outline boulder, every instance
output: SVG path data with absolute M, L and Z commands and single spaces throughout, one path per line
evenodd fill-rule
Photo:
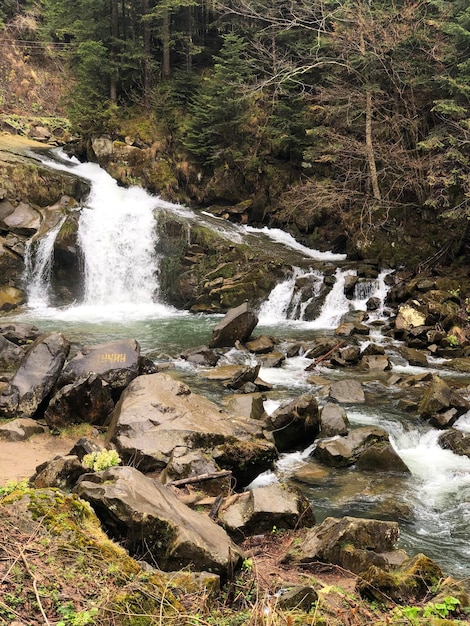
M 200 347 L 188 349 L 181 353 L 180 357 L 185 360 L 196 365 L 207 366 L 212 367 L 216 365 L 220 357 L 215 351 L 211 349 L 207 346 L 198 346 Z
M 348 432 L 349 421 L 346 412 L 343 407 L 333 403 L 328 403 L 322 407 L 320 415 L 320 424 L 321 424 L 319 436 L 323 438 L 338 436 L 345 436 Z
M 246 302 L 235 308 L 230 309 L 221 321 L 214 327 L 209 347 L 213 348 L 220 347 L 231 347 L 235 345 L 236 341 L 244 342 L 249 339 L 258 322 L 258 317 L 249 307 L 248 303 Z
M 410 366 L 428 367 L 428 361 L 425 354 L 422 352 L 413 348 L 403 347 L 400 352 L 408 362 Z
M 458 418 L 470 409 L 470 403 L 464 397 L 454 390 L 449 387 L 439 376 L 433 375 L 430 383 L 419 405 L 418 410 L 420 417 L 431 420 L 436 427 L 444 428 L 453 424 Z
M 30 483 L 39 488 L 57 488 L 66 491 L 70 491 L 75 485 L 81 475 L 85 474 L 88 470 L 83 467 L 78 457 L 73 455 L 67 455 L 65 456 L 59 456 L 38 466 L 35 473 L 30 479 Z
M 294 449 L 300 447 L 304 448 L 314 441 L 320 430 L 320 421 L 318 405 L 316 398 L 311 394 L 304 394 L 297 398 L 282 405 L 266 418 L 265 423 L 268 430 L 272 432 L 277 449 L 281 452 Z
M 232 476 L 227 474 L 219 476 L 221 473 L 220 468 L 210 455 L 202 450 L 192 450 L 188 451 L 184 448 L 176 448 L 173 453 L 166 467 L 160 475 L 159 479 L 162 484 L 166 484 L 181 480 L 201 477 L 214 476 L 209 480 L 202 480 L 195 483 L 198 492 L 202 492 L 210 496 L 217 496 L 221 494 L 227 494 L 231 491 L 232 485 Z
M 387 371 L 393 368 L 389 359 L 386 355 L 365 355 L 362 359 L 362 366 L 366 369 L 370 371 Z
M 321 525 L 307 531 L 301 544 L 285 556 L 284 561 L 293 559 L 301 563 L 308 563 L 319 561 L 336 564 L 355 573 L 362 573 L 372 565 L 377 565 L 386 569 L 402 562 L 407 556 L 394 548 L 399 536 L 399 528 L 396 522 L 348 517 L 338 518 L 329 517 L 324 520 Z
M 49 333 L 38 338 L 28 349 L 17 371 L 0 397 L 0 416 L 5 418 L 18 417 L 33 417 L 40 405 L 48 396 L 55 384 L 65 361 L 70 345 L 61 333 Z
M 218 517 L 226 531 L 236 539 L 241 539 L 248 535 L 272 532 L 273 528 L 280 529 L 290 529 L 314 526 L 315 518 L 310 503 L 301 493 L 278 483 L 258 488 L 238 494 L 223 504 L 219 511 Z
M 365 403 L 365 397 L 362 385 L 358 380 L 352 379 L 336 381 L 331 385 L 329 395 L 332 399 L 340 403 L 355 404 L 361 404 Z
M 3 336 L 0 333 L 0 370 L 7 371 L 16 370 L 24 355 L 24 349 L 9 341 Z
M 236 416 L 244 416 L 253 419 L 260 420 L 265 416 L 264 401 L 266 399 L 264 395 L 260 393 L 253 393 L 249 394 L 232 394 L 225 399 L 224 400 L 224 406 L 226 407 L 227 411 Z
M 209 518 L 192 510 L 177 499 L 168 488 L 131 467 L 115 467 L 102 472 L 83 476 L 75 490 L 80 497 L 90 502 L 104 526 L 114 538 L 124 542 L 125 546 L 131 553 L 164 570 L 177 570 L 185 568 L 216 573 L 226 578 L 240 562 L 243 557 L 241 550 L 232 542 L 225 531 Z
M 278 457 L 278 452 L 274 444 L 263 439 L 254 439 L 256 440 L 246 441 L 242 440 L 233 442 L 229 441 L 212 449 L 212 455 L 214 459 L 220 467 L 231 471 L 236 487 L 240 489 L 248 485 L 258 476 L 263 472 L 274 467 L 274 463 Z
M 417 555 L 404 561 L 396 571 L 386 572 L 381 567 L 372 566 L 366 571 L 361 573 L 361 578 L 357 580 L 356 588 L 362 596 L 372 601 L 385 602 L 392 601 L 402 605 L 408 605 L 413 604 L 429 596 L 430 590 L 438 587 L 445 577 L 439 566 L 429 558 L 422 554 Z
M 107 434 L 107 442 L 115 445 L 124 461 L 131 461 L 143 471 L 162 470 L 168 464 L 175 449 L 179 447 L 186 450 L 197 449 L 211 450 L 215 446 L 227 443 L 247 442 L 253 437 L 263 437 L 261 422 L 241 417 L 235 417 L 226 413 L 208 399 L 193 393 L 186 385 L 163 373 L 141 376 L 133 380 L 123 393 L 115 408 Z
M 272 338 L 264 335 L 257 338 L 247 342 L 245 345 L 248 350 L 256 354 L 265 354 L 273 351 L 274 346 L 274 342 Z
M 111 396 L 111 387 L 94 373 L 81 376 L 72 383 L 61 388 L 52 398 L 45 413 L 45 420 L 49 427 L 57 429 L 80 423 L 89 423 L 95 425 L 103 425 L 114 408 L 114 403 Z
M 139 373 L 139 367 L 140 347 L 137 341 L 130 339 L 124 339 L 85 347 L 67 363 L 63 370 L 58 383 L 61 386 L 71 383 L 80 376 L 86 376 L 93 373 L 110 385 L 112 389 L 123 390 Z
M 445 367 L 453 370 L 466 373 L 470 373 L 470 358 L 466 357 L 460 358 L 454 358 L 450 360 L 446 363 Z
M 380 428 L 366 426 L 353 430 L 348 436 L 325 440 L 320 440 L 313 453 L 316 458 L 327 465 L 335 467 L 346 467 L 357 463 L 358 469 L 376 471 L 409 472 L 407 467 L 391 446 L 387 432 Z
M 318 601 L 318 594 L 313 587 L 305 585 L 297 585 L 287 590 L 283 593 L 279 594 L 276 603 L 277 607 L 283 610 L 287 610 L 291 609 L 308 613 L 312 608 L 313 604 Z
M 29 324 L 24 324 L 14 323 L 0 327 L 0 335 L 12 343 L 19 346 L 24 346 L 30 344 L 42 334 L 37 327 Z
M 247 383 L 252 383 L 257 380 L 260 368 L 260 364 L 254 366 L 236 365 L 228 365 L 218 366 L 207 372 L 200 374 L 203 378 L 214 381 L 219 381 L 227 388 L 237 390 L 242 388 Z
M 406 304 L 399 307 L 398 313 L 395 322 L 395 326 L 397 330 L 408 330 L 415 327 L 424 326 L 426 321 L 426 316 L 414 307 L 410 305 Z
M 25 293 L 19 289 L 8 285 L 0 285 L 0 311 L 9 311 L 25 303 L 26 299 Z
M 47 429 L 36 421 L 30 418 L 19 418 L 0 426 L 0 438 L 9 441 L 23 441 L 30 438 L 32 435 L 44 433 Z
M 0 228 L 11 232 L 15 234 L 30 237 L 36 233 L 39 230 L 41 222 L 41 214 L 28 204 L 21 202 L 14 210 L 14 211 L 2 219 L 0 223 Z
M 466 456 L 470 458 L 470 433 L 466 433 L 450 427 L 448 430 L 440 435 L 438 441 L 442 448 L 451 450 L 451 451 L 460 456 Z
M 261 366 L 267 368 L 274 368 L 281 367 L 286 358 L 284 354 L 278 351 L 274 351 L 269 353 L 263 354 L 259 354 L 257 359 Z

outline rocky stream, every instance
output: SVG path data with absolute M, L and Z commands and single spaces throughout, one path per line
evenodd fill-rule
M 166 570 L 192 565 L 224 576 L 232 563 L 243 557 L 236 543 L 243 537 L 284 528 L 308 528 L 311 535 L 290 559 L 331 561 L 358 573 L 373 565 L 387 569 L 399 567 L 409 556 L 425 553 L 445 571 L 462 580 L 470 575 L 468 537 L 470 512 L 470 346 L 464 331 L 466 316 L 458 283 L 430 274 L 413 276 L 396 268 L 382 268 L 369 261 L 350 261 L 344 253 L 307 249 L 281 230 L 251 228 L 163 201 L 138 188 L 122 188 L 95 164 L 80 164 L 62 154 L 34 156 L 46 167 L 79 178 L 80 197 L 63 196 L 56 204 L 41 208 L 0 200 L 1 265 L 4 278 L 0 287 L 0 412 L 0 437 L 16 441 L 42 431 L 55 433 L 81 422 L 96 428 L 96 439 L 79 441 L 68 453 L 40 466 L 31 481 L 38 487 L 58 487 L 88 500 L 111 536 L 124 542 L 130 552 Z M 122 464 L 92 473 L 82 463 L 85 454 L 98 454 L 101 448 L 116 449 Z M 169 487 L 192 483 L 197 486 L 179 499 Z M 195 506 L 211 511 L 202 523 Z M 339 549 L 342 536 L 353 549 Z

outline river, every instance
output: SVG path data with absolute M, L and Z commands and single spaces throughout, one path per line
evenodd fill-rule
M 381 304 L 369 321 L 386 319 L 389 312 L 384 304 L 387 291 L 385 270 L 377 279 L 359 282 L 351 299 L 344 296 L 344 283 L 351 269 L 343 269 L 344 256 L 307 249 L 281 231 L 235 226 L 163 201 L 137 187 L 123 189 L 103 170 L 93 164 L 79 164 L 59 153 L 56 159 L 40 157 L 48 166 L 72 172 L 90 181 L 92 191 L 80 213 L 79 238 L 85 257 L 85 294 L 84 301 L 65 308 L 55 308 L 50 305 L 49 265 L 54 235 L 52 231 L 41 241 L 41 252 L 26 263 L 25 278 L 28 285 L 28 304 L 22 311 L 1 315 L 0 321 L 32 322 L 42 330 L 60 330 L 73 342 L 84 344 L 131 337 L 138 340 L 144 353 L 156 361 L 170 359 L 190 386 L 219 402 L 227 392 L 200 380 L 197 369 L 177 357 L 182 349 L 207 343 L 220 316 L 196 314 L 177 310 L 161 300 L 158 281 L 158 258 L 153 253 L 158 235 L 155 220 L 159 207 L 175 211 L 190 221 L 201 220 L 231 237 L 261 245 L 268 239 L 277 245 L 291 247 L 316 263 L 315 269 L 293 268 L 292 276 L 279 284 L 261 307 L 256 335 L 268 334 L 282 340 L 304 340 L 332 334 L 344 315 L 351 310 L 366 310 L 366 301 L 373 295 Z M 411 470 L 410 476 L 358 472 L 354 469 L 334 470 L 324 480 L 311 483 L 296 480 L 296 472 L 311 463 L 310 449 L 282 456 L 275 471 L 259 477 L 257 484 L 278 480 L 294 480 L 309 497 L 318 521 L 329 515 L 348 515 L 387 518 L 385 502 L 411 509 L 413 514 L 400 522 L 402 547 L 412 554 L 422 551 L 436 560 L 446 572 L 461 578 L 470 576 L 470 549 L 467 539 L 470 516 L 470 459 L 442 449 L 437 442 L 439 432 L 399 408 L 399 395 L 386 384 L 391 373 L 439 372 L 443 378 L 455 378 L 457 374 L 445 370 L 445 361 L 434 361 L 425 370 L 410 366 L 399 353 L 399 343 L 381 335 L 380 326 L 373 324 L 370 336 L 361 340 L 383 344 L 392 363 L 392 372 L 368 374 L 320 367 L 318 373 L 330 381 L 346 376 L 360 378 L 364 385 L 367 401 L 364 406 L 344 406 L 352 426 L 375 424 L 387 430 L 395 449 Z M 282 401 L 310 391 L 317 393 L 322 404 L 321 389 L 308 383 L 305 368 L 312 362 L 301 355 L 286 359 L 281 368 L 261 368 L 260 377 L 274 386 L 266 402 L 266 411 L 272 411 Z M 306 319 L 306 311 L 318 294 L 323 278 L 317 262 L 337 263 L 333 286 L 315 319 Z M 295 285 L 300 276 L 311 283 L 311 300 L 301 299 Z M 232 349 L 225 358 L 229 361 L 247 360 L 246 354 Z M 460 417 L 456 427 L 470 432 L 470 416 Z M 462 388 L 470 381 L 462 375 L 458 381 Z

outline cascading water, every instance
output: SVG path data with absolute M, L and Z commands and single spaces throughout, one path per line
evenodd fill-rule
M 90 181 L 90 193 L 80 213 L 78 232 L 78 242 L 83 257 L 85 290 L 83 302 L 58 313 L 58 317 L 66 318 L 78 317 L 116 319 L 127 316 L 142 318 L 147 315 L 158 317 L 177 313 L 174 309 L 159 302 L 158 258 L 155 252 L 157 237 L 154 211 L 159 206 L 173 206 L 137 187 L 123 188 L 98 165 L 90 163 L 80 163 L 62 155 L 59 162 L 44 158 L 43 162 L 53 168 L 68 171 Z M 37 298 L 37 293 L 45 293 L 54 241 L 58 231 L 54 229 L 39 241 L 29 275 L 29 304 L 48 305 L 47 299 Z
M 59 330 L 82 343 L 103 341 L 120 337 L 136 337 L 147 354 L 178 354 L 181 349 L 205 343 L 214 325 L 213 317 L 185 315 L 158 302 L 158 261 L 154 255 L 156 239 L 154 215 L 160 205 L 185 215 L 189 221 L 204 219 L 181 207 L 164 202 L 136 188 L 123 189 L 95 164 L 61 163 L 47 160 L 47 165 L 73 173 L 91 181 L 91 193 L 81 213 L 79 236 L 86 263 L 86 290 L 84 303 L 61 310 L 49 308 L 47 298 L 51 254 L 60 223 L 36 244 L 30 246 L 28 265 L 28 294 L 31 314 L 20 319 L 41 324 L 45 330 Z M 375 424 L 386 429 L 395 448 L 410 468 L 412 475 L 399 479 L 399 492 L 391 475 L 384 477 L 385 489 L 409 502 L 416 518 L 401 528 L 405 546 L 411 553 L 421 550 L 441 562 L 448 571 L 464 576 L 470 575 L 466 532 L 470 518 L 470 460 L 441 449 L 437 442 L 438 433 L 427 424 L 413 420 L 396 406 L 384 379 L 380 403 L 372 402 L 362 410 L 346 409 L 352 426 Z M 355 271 L 338 267 L 334 276 L 335 283 L 323 302 L 319 315 L 312 322 L 305 319 L 306 308 L 324 286 L 324 275 L 320 269 L 295 269 L 290 277 L 277 286 L 258 314 L 264 331 L 276 335 L 280 327 L 285 336 L 311 338 L 310 330 L 330 330 L 338 325 L 345 314 L 354 309 L 366 310 L 369 297 L 377 297 L 383 305 L 370 316 L 381 316 L 387 289 L 384 272 L 375 280 L 359 280 L 353 298 L 347 298 L 344 289 L 346 277 Z M 309 495 L 318 519 L 323 515 L 370 514 L 363 507 L 366 500 L 377 497 L 370 484 L 381 479 L 374 474 L 368 483 L 353 483 L 355 471 L 338 471 L 340 498 L 327 489 L 332 479 L 325 482 L 324 496 L 314 488 Z M 282 367 L 261 369 L 261 378 L 274 385 L 274 402 L 313 391 L 305 369 L 312 361 L 302 355 L 286 359 Z M 289 235 L 277 230 L 241 228 L 218 221 L 217 227 L 228 232 L 227 238 L 256 238 L 260 235 L 302 253 L 306 263 L 325 261 L 330 276 L 332 263 L 344 261 L 344 256 L 310 250 L 296 243 Z M 298 466 L 309 462 L 310 449 L 280 458 L 277 475 L 284 479 Z M 470 432 L 470 417 L 459 419 L 459 428 Z M 343 376 L 341 369 L 330 373 L 336 378 Z M 360 484 L 367 488 L 353 490 Z M 344 503 L 345 492 L 350 499 Z
M 155 199 L 140 188 L 125 189 L 118 187 L 117 183 L 99 170 L 100 176 L 94 175 L 93 184 L 86 206 L 81 213 L 78 232 L 78 241 L 83 254 L 85 265 L 85 304 L 120 307 L 125 305 L 138 303 L 143 306 L 154 303 L 158 296 L 158 260 L 155 254 L 156 236 L 154 216 Z
M 49 306 L 49 295 L 54 243 L 66 217 L 64 217 L 39 240 L 29 240 L 25 249 L 25 263 L 24 280 L 27 290 L 27 294 L 29 306 L 33 308 L 43 308 Z

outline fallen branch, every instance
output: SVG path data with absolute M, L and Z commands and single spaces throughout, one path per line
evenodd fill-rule
M 339 343 L 326 353 L 317 359 L 304 370 L 306 371 L 310 371 L 316 368 L 317 365 L 328 358 L 332 354 L 337 350 L 343 346 L 345 342 L 344 341 L 340 341 Z
M 48 619 L 45 612 L 42 604 L 37 586 L 37 578 L 31 569 L 27 561 L 23 551 L 21 549 L 20 555 L 27 571 L 31 578 L 33 583 L 33 587 L 38 605 L 43 618 L 45 625 L 50 626 L 51 622 Z
M 181 486 L 187 484 L 192 484 L 209 480 L 221 478 L 228 476 L 231 476 L 232 473 L 229 469 L 224 471 L 217 472 L 211 473 L 207 473 L 196 476 L 181 479 L 172 481 L 165 483 L 165 486 Z

